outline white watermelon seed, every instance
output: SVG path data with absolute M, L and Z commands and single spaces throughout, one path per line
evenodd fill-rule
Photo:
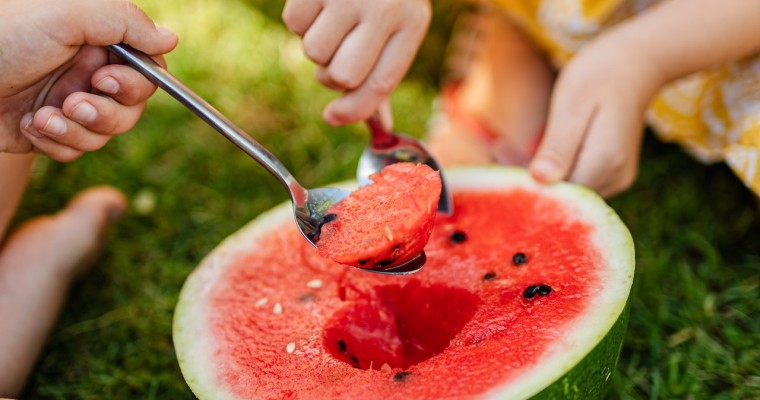
M 317 289 L 322 287 L 323 286 L 323 282 L 319 279 L 313 279 L 306 283 L 306 286 L 309 288 Z
M 286 345 L 286 352 L 290 354 L 291 354 L 295 351 L 296 345 L 294 342 L 291 342 Z
M 389 226 L 384 226 L 384 229 L 386 237 L 390 242 L 393 242 L 393 234 Z
M 257 307 L 261 307 L 265 305 L 268 301 L 269 300 L 265 297 L 260 299 L 255 303 L 256 308 Z
M 272 312 L 276 315 L 280 315 L 283 311 L 283 307 L 280 303 L 276 303 L 273 307 Z

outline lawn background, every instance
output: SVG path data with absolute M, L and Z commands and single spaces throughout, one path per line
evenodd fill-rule
M 171 339 L 172 314 L 182 282 L 207 252 L 259 213 L 287 199 L 274 177 L 162 92 L 152 99 L 145 117 L 131 133 L 115 139 L 103 150 L 66 165 L 43 160 L 39 163 L 16 221 L 58 209 L 77 191 L 91 185 L 107 183 L 117 186 L 131 197 L 130 213 L 111 231 L 110 242 L 97 266 L 76 286 L 23 398 L 193 398 L 179 371 Z M 659 399 L 682 398 L 729 399 L 760 398 L 760 217 L 753 198 L 724 165 L 704 166 L 646 135 L 640 177 L 633 189 L 610 202 L 632 231 L 636 243 L 637 269 L 629 331 L 610 398 Z M 282 2 L 225 0 L 137 1 L 159 22 L 180 33 L 180 47 L 168 57 L 171 71 L 276 154 L 305 186 L 310 187 L 351 178 L 367 135 L 362 125 L 332 128 L 320 121 L 321 109 L 334 95 L 318 86 L 312 76 L 312 66 L 302 57 L 300 44 L 278 21 Z M 432 32 L 408 79 L 394 95 L 393 100 L 398 129 L 422 137 L 435 93 L 441 55 L 452 16 L 448 12 L 438 12 Z

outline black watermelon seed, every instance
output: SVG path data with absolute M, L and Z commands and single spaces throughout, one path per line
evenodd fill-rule
M 452 242 L 458 244 L 463 242 L 467 240 L 467 236 L 464 232 L 460 231 L 456 231 L 451 235 L 450 239 Z
M 359 368 L 360 366 L 359 360 L 356 356 L 352 355 L 351 354 L 350 359 L 354 367 Z
M 522 252 L 518 252 L 512 257 L 513 264 L 517 266 L 523 264 L 527 262 L 527 256 L 523 253 Z
M 390 265 L 395 261 L 393 260 L 382 260 L 374 264 L 374 267 L 377 268 L 382 268 L 386 267 Z
M 343 340 L 339 340 L 337 341 L 338 349 L 340 352 L 345 354 L 347 350 L 347 348 L 346 344 Z
M 492 280 L 496 277 L 496 273 L 492 271 L 491 272 L 487 272 L 483 277 L 483 280 L 488 281 Z
M 407 371 L 397 372 L 393 377 L 393 380 L 396 382 L 402 382 L 406 380 L 412 373 Z
M 543 284 L 539 285 L 532 285 L 526 288 L 524 292 L 523 291 L 523 296 L 527 299 L 531 299 L 537 295 L 541 296 L 545 296 L 551 293 L 552 289 L 550 286 Z
M 358 265 L 362 266 L 367 264 L 370 260 L 368 259 L 364 259 L 359 261 L 358 260 Z
M 531 299 L 537 295 L 535 294 L 538 294 L 540 289 L 540 285 L 530 285 L 532 286 L 527 287 L 523 293 L 523 296 L 527 299 Z

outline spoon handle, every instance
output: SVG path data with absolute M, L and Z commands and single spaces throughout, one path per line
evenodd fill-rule
M 399 140 L 396 136 L 388 131 L 382 124 L 377 111 L 366 120 L 366 121 L 371 133 L 371 145 L 377 149 L 387 149 L 397 144 Z
M 110 50 L 139 72 L 168 93 L 262 165 L 282 183 L 289 191 L 294 201 L 298 202 L 306 200 L 306 191 L 296 180 L 283 164 L 276 157 L 246 133 L 176 78 L 147 55 L 125 44 L 109 45 Z

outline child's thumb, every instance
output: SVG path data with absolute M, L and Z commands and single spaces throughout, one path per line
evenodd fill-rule
M 541 182 L 548 183 L 555 182 L 563 179 L 568 175 L 574 156 L 572 149 L 564 140 L 557 140 L 559 135 L 553 134 L 548 130 L 528 167 L 531 174 L 535 179 Z

